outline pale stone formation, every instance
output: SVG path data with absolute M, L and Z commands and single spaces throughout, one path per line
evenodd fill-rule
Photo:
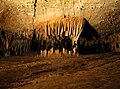
M 44 56 L 47 56 L 47 50 L 42 51 L 44 52 Z
M 43 56 L 47 56 L 47 50 L 41 50 L 41 54 L 39 55 Z
M 53 54 L 53 48 L 51 48 L 48 52 L 48 56 L 49 56 Z

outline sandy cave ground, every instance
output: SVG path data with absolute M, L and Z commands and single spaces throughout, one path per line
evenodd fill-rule
M 54 55 L 47 57 L 35 57 L 34 55 L 22 56 L 15 56 L 0 58 L 0 89 L 120 89 L 120 53 L 104 53 L 100 54 L 93 54 L 76 56 L 64 55 L 60 56 L 56 55 Z

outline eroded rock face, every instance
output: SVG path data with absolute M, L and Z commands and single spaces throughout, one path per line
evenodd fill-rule
M 36 16 L 34 22 L 35 28 L 39 29 L 40 27 L 39 25 L 41 21 L 47 21 L 61 17 L 75 16 L 85 18 L 91 23 L 100 34 L 103 34 L 112 30 L 119 30 L 120 26 L 119 27 L 120 19 L 120 15 L 119 17 L 120 10 L 120 6 L 119 8 L 120 2 L 119 0 L 113 0 L 109 1 L 105 0 L 67 0 L 29 0 L 7 0 L 1 0 L 0 3 L 0 24 L 1 28 L 3 28 L 7 30 L 12 30 L 12 31 L 29 29 L 33 29 L 33 23 L 34 7 L 35 1 L 37 1 L 36 6 Z

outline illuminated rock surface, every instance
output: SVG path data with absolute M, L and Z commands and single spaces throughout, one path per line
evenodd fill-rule
M 105 0 L 66 0 L 38 0 L 36 4 L 36 14 L 35 23 L 35 27 L 39 29 L 39 23 L 42 21 L 44 21 L 57 18 L 58 17 L 63 17 L 64 15 L 68 17 L 69 16 L 74 16 L 83 17 L 87 19 L 95 28 L 99 33 L 106 32 L 113 30 L 119 30 L 120 26 L 119 27 L 120 21 L 120 1 L 118 0 L 109 0 L 111 1 Z M 1 27 L 6 29 L 7 30 L 19 30 L 32 29 L 33 27 L 32 19 L 34 12 L 34 0 L 4 0 L 0 1 L 0 25 Z

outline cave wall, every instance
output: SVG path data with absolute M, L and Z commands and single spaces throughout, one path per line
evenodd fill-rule
M 1 0 L 0 3 L 0 28 L 5 28 L 3 29 L 13 31 L 20 30 L 33 29 L 33 24 L 35 25 L 35 28 L 39 29 L 40 23 L 43 22 L 48 21 L 53 19 L 57 19 L 57 18 L 66 16 L 67 17 L 74 17 L 72 16 L 83 18 L 83 17 L 87 19 L 94 28 L 101 34 L 105 34 L 108 32 L 116 30 L 120 30 L 120 8 L 120 1 L 118 0 L 78 0 L 37 0 L 36 7 L 36 15 L 34 18 L 34 22 L 33 22 L 34 8 L 35 0 Z

